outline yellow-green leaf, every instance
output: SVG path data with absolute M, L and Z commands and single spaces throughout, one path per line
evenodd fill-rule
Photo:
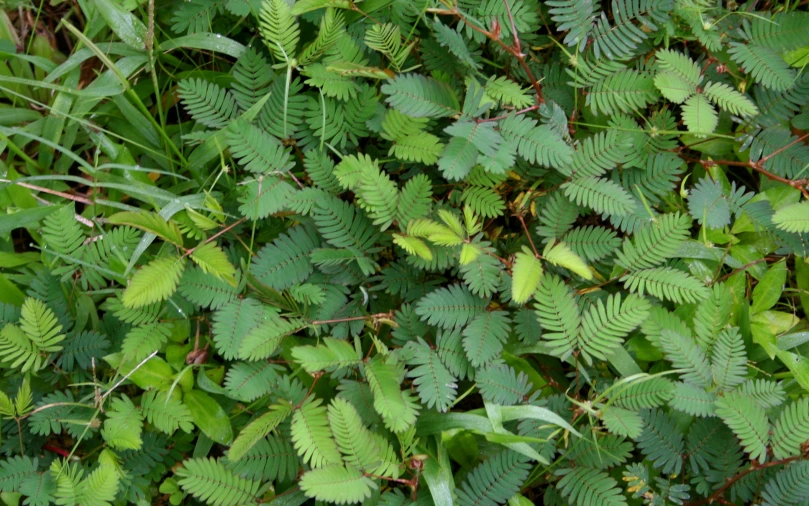
M 588 280 L 592 279 L 592 273 L 586 263 L 568 247 L 566 243 L 560 242 L 553 246 L 549 245 L 543 253 L 543 257 L 549 262 L 555 265 L 566 268 Z
M 809 201 L 802 202 L 788 205 L 780 209 L 773 215 L 772 220 L 776 227 L 787 232 L 796 233 L 804 233 L 809 232 Z
M 137 212 L 127 212 L 115 213 L 107 219 L 108 223 L 119 225 L 127 225 L 152 233 L 166 241 L 182 247 L 183 243 L 182 234 L 177 224 L 171 220 L 167 221 L 158 214 L 145 211 Z
M 538 287 L 542 273 L 542 268 L 540 260 L 529 250 L 524 247 L 522 252 L 516 254 L 515 260 L 512 271 L 512 299 L 516 302 L 521 304 L 526 302 L 531 298 Z
M 212 242 L 201 244 L 194 249 L 191 255 L 192 260 L 201 267 L 204 272 L 211 274 L 227 282 L 233 286 L 236 286 L 236 269 L 231 263 L 223 250 Z
M 480 248 L 473 244 L 465 243 L 462 247 L 459 261 L 460 265 L 467 265 L 472 262 L 475 261 L 482 252 Z
M 404 236 L 397 234 L 393 234 L 393 241 L 408 252 L 409 254 L 416 255 L 430 262 L 433 258 L 432 253 L 428 246 L 419 238 L 411 236 Z
M 130 281 L 121 298 L 122 304 L 129 309 L 143 306 L 156 302 L 168 299 L 176 290 L 185 265 L 185 260 L 180 257 L 173 256 L 156 259 L 138 270 Z

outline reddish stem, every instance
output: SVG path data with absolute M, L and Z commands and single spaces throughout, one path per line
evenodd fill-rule
M 722 502 L 724 494 L 734 483 L 751 473 L 759 470 L 786 464 L 802 458 L 802 456 L 793 456 L 784 459 L 768 462 L 763 464 L 759 464 L 755 462 L 751 463 L 750 467 L 740 472 L 733 477 L 729 479 L 720 487 L 709 496 L 705 498 L 687 503 L 685 506 L 700 506 L 704 504 L 709 504 L 715 502 Z
M 41 445 L 43 450 L 46 450 L 59 455 L 66 458 L 70 457 L 70 452 L 64 449 L 53 446 L 48 444 Z

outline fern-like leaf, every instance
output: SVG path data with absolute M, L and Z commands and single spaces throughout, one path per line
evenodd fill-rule
M 702 282 L 684 272 L 675 269 L 662 267 L 637 271 L 622 277 L 620 281 L 624 282 L 624 286 L 632 292 L 637 292 L 641 295 L 648 293 L 660 299 L 669 300 L 678 304 L 685 303 L 697 303 L 708 297 L 710 292 Z
M 409 393 L 400 389 L 401 382 L 404 376 L 404 371 L 402 365 L 391 361 L 385 362 L 381 356 L 376 356 L 365 365 L 364 370 L 374 397 L 374 408 L 383 418 L 387 427 L 394 432 L 400 433 L 405 431 L 414 425 L 418 412 L 418 403 Z
M 581 318 L 577 301 L 572 291 L 561 278 L 551 274 L 546 274 L 542 279 L 535 295 L 537 316 L 543 329 L 543 337 L 548 340 L 554 354 L 565 360 L 577 349 L 577 342 L 580 330 Z
M 730 43 L 729 55 L 737 63 L 760 84 L 775 91 L 782 91 L 788 89 L 792 84 L 795 77 L 795 73 L 784 60 L 779 53 L 768 47 L 752 44 Z
M 502 311 L 491 311 L 482 313 L 475 317 L 463 331 L 463 346 L 467 357 L 472 365 L 477 368 L 489 363 L 499 355 L 510 331 L 510 321 L 506 312 Z
M 622 250 L 617 253 L 616 263 L 627 270 L 634 269 L 643 269 L 653 267 L 662 263 L 668 258 L 675 256 L 679 246 L 690 236 L 691 220 L 689 216 L 676 213 L 662 215 L 657 221 L 635 232 L 632 240 L 625 239 Z
M 432 79 L 416 74 L 403 74 L 398 76 L 393 80 L 382 86 L 381 91 L 388 96 L 386 100 L 393 108 L 408 116 L 415 117 L 443 117 L 458 114 L 460 107 L 456 96 L 449 86 Z
M 683 463 L 684 438 L 674 419 L 666 412 L 656 409 L 645 410 L 641 413 L 645 426 L 643 433 L 637 439 L 637 444 L 641 451 L 653 464 L 655 468 L 660 468 L 661 472 L 668 474 L 679 474 Z
M 177 257 L 162 257 L 154 260 L 147 265 L 139 269 L 131 279 L 121 298 L 122 305 L 127 308 L 137 308 L 168 299 L 176 290 L 185 266 L 185 258 Z
M 178 95 L 189 114 L 199 123 L 213 129 L 223 129 L 235 118 L 239 111 L 235 98 L 228 90 L 221 88 L 216 84 L 198 78 L 181 80 L 178 84 Z
M 451 406 L 457 395 L 457 387 L 456 380 L 443 364 L 437 352 L 432 349 L 419 337 L 418 341 L 409 341 L 404 348 L 407 354 L 406 363 L 412 368 L 408 370 L 407 376 L 412 378 L 422 403 L 429 408 L 435 407 L 438 411 L 445 412 Z
M 761 406 L 742 395 L 737 393 L 729 393 L 716 401 L 716 414 L 725 422 L 741 441 L 742 445 L 751 458 L 762 463 L 766 460 L 767 445 L 769 441 L 769 424 L 765 411 Z
M 589 92 L 586 98 L 586 104 L 591 107 L 597 114 L 612 115 L 619 112 L 630 112 L 643 110 L 651 103 L 655 102 L 659 96 L 653 79 L 650 75 L 634 70 L 623 70 L 610 75 L 604 79 L 596 82 Z
M 277 59 L 285 62 L 290 65 L 296 54 L 297 47 L 300 37 L 300 28 L 289 4 L 284 0 L 263 0 L 262 6 L 259 16 L 259 26 L 260 32 L 268 48 Z
M 583 205 L 591 208 L 597 212 L 606 216 L 621 216 L 630 212 L 634 206 L 634 202 L 631 196 L 620 186 L 608 180 L 596 177 L 587 177 L 573 180 L 562 185 L 565 195 L 579 206 Z
M 179 484 L 186 492 L 203 501 L 214 506 L 236 506 L 254 502 L 258 494 L 261 482 L 241 478 L 231 472 L 219 461 L 212 458 L 193 458 L 183 461 L 183 466 L 175 471 L 176 475 L 180 477 Z
M 796 505 L 804 503 L 809 493 L 809 462 L 805 461 L 799 461 L 790 464 L 782 469 L 771 479 L 767 483 L 762 494 L 764 500 L 762 504 L 766 506 Z
M 613 506 L 626 506 L 627 502 L 621 494 L 621 489 L 617 487 L 617 482 L 604 471 L 582 467 L 571 469 L 566 469 L 561 472 L 562 478 L 556 485 L 561 495 L 567 499 L 569 503 L 578 506 L 592 506 L 596 505 Z
M 729 391 L 744 381 L 747 374 L 747 358 L 743 338 L 736 327 L 720 331 L 712 348 L 711 358 L 712 364 L 712 372 L 715 384 L 721 391 Z
M 309 398 L 304 403 L 293 415 L 291 428 L 292 440 L 295 448 L 305 463 L 309 464 L 314 468 L 342 463 L 342 458 L 329 426 L 326 407 L 322 406 L 320 399 Z
M 527 458 L 523 455 L 510 450 L 505 450 L 490 457 L 472 470 L 465 481 L 456 489 L 459 506 L 494 506 L 505 502 L 519 491 L 530 470 L 530 465 Z
M 233 462 L 238 461 L 247 455 L 250 450 L 261 440 L 262 440 L 268 435 L 288 416 L 291 410 L 289 406 L 277 405 L 273 405 L 268 412 L 255 419 L 242 429 L 239 434 L 233 442 L 228 452 L 228 461 Z
M 773 427 L 772 436 L 772 444 L 773 456 L 777 459 L 781 459 L 800 454 L 802 447 L 809 438 L 809 398 L 804 398 L 791 403 L 784 408 Z
M 287 172 L 295 165 L 290 160 L 290 152 L 288 148 L 284 148 L 278 140 L 257 127 L 245 121 L 236 121 L 226 131 L 231 154 L 245 170 L 255 173 Z
M 650 305 L 646 299 L 632 295 L 628 296 L 622 302 L 620 294 L 608 296 L 605 302 L 599 300 L 592 304 L 583 315 L 581 321 L 581 327 L 578 337 L 577 347 L 588 364 L 593 362 L 593 358 L 604 360 L 611 354 L 611 350 L 620 345 L 623 339 L 627 335 L 644 321 L 649 314 Z
M 165 392 L 160 392 L 153 390 L 145 393 L 141 400 L 141 408 L 148 422 L 152 424 L 158 429 L 166 434 L 171 435 L 179 428 L 187 433 L 192 432 L 194 427 L 192 422 L 193 420 L 190 410 L 181 402 L 174 397 L 169 395 Z
M 809 232 L 809 202 L 804 201 L 799 203 L 790 204 L 780 209 L 773 215 L 772 220 L 776 227 L 787 232 L 794 233 L 805 233 Z
M 522 371 L 518 374 L 513 368 L 505 364 L 493 363 L 484 369 L 477 372 L 475 379 L 484 401 L 505 406 L 523 403 L 531 388 L 528 377 Z
M 306 496 L 322 501 L 326 501 L 338 504 L 357 503 L 371 497 L 372 491 L 377 489 L 377 485 L 356 468 L 339 465 L 331 465 L 308 471 L 301 476 L 300 485 Z
M 320 244 L 310 228 L 300 226 L 292 228 L 286 233 L 282 234 L 271 243 L 263 247 L 254 258 L 251 267 L 251 273 L 261 282 L 277 290 L 283 290 L 305 281 L 314 270 L 308 255 Z
M 712 382 L 711 369 L 704 353 L 692 338 L 664 328 L 660 335 L 660 344 L 667 357 L 676 368 L 683 370 L 682 378 L 686 382 L 699 387 L 708 387 Z
M 744 117 L 754 116 L 758 113 L 758 109 L 752 101 L 726 84 L 722 83 L 712 83 L 707 84 L 703 91 L 706 96 L 719 107 L 733 114 Z
M 561 137 L 547 125 L 537 126 L 537 121 L 523 115 L 510 114 L 500 125 L 500 131 L 503 137 L 517 142 L 517 153 L 530 163 L 535 163 L 556 168 L 560 168 L 571 164 L 573 160 L 573 149 L 565 143 Z

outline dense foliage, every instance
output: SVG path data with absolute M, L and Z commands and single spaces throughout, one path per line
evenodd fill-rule
M 809 504 L 809 163 L 809 35 L 806 2 L 682 0 L 242 0 L 78 0 L 71 2 L 5 0 L 0 21 L 0 301 L 0 499 L 9 505 L 212 504 L 526 505 Z

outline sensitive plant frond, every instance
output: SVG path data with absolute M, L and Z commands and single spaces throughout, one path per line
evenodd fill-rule
M 473 469 L 467 478 L 457 490 L 458 496 L 458 503 L 463 506 L 493 505 L 505 502 L 513 495 L 518 492 L 523 482 L 527 477 L 530 467 L 526 457 L 511 450 L 505 450 L 490 457 Z
M 229 471 L 220 461 L 210 458 L 185 459 L 182 467 L 176 470 L 176 475 L 181 478 L 178 483 L 190 494 L 214 506 L 234 506 L 255 501 L 261 482 L 241 478 Z
M 260 32 L 268 48 L 277 60 L 285 61 L 289 66 L 295 57 L 300 37 L 300 28 L 289 4 L 284 0 L 263 0 L 259 18 L 259 26 Z
M 767 416 L 764 410 L 761 406 L 742 395 L 737 393 L 729 393 L 716 401 L 716 414 L 725 422 L 741 441 L 742 445 L 751 458 L 762 463 L 766 460 L 767 447 L 769 440 L 769 424 Z

